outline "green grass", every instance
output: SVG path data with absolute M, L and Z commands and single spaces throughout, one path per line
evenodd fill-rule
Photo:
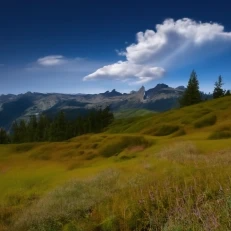
M 26 230 L 30 231 L 34 230 L 38 231 L 43 230 L 66 230 L 70 229 L 77 230 L 173 230 L 181 227 L 183 231 L 187 228 L 198 230 L 230 230 L 231 203 L 231 183 L 229 177 L 231 173 L 228 162 L 231 160 L 228 150 L 221 155 L 213 152 L 212 157 L 200 153 L 199 149 L 191 142 L 177 142 L 167 146 L 152 154 L 132 163 L 132 166 L 126 165 L 114 165 L 114 168 L 103 171 L 94 177 L 91 177 L 84 180 L 73 179 L 55 188 L 40 198 L 32 199 L 32 203 L 27 203 L 25 197 L 14 196 L 10 198 L 11 203 L 7 205 L 12 207 L 21 203 L 26 203 L 23 213 L 18 215 L 16 220 L 12 225 L 13 230 Z
M 164 136 L 169 135 L 179 130 L 179 126 L 175 125 L 161 125 L 154 134 L 157 136 Z
M 226 139 L 231 138 L 231 124 L 229 123 L 224 125 L 223 125 L 219 127 L 209 135 L 209 139 L 215 140 L 218 139 Z
M 0 145 L 0 231 L 16 230 L 21 231 L 94 231 L 138 230 L 136 231 L 155 230 L 168 231 L 203 230 L 216 231 L 231 230 L 230 218 L 231 214 L 231 150 L 230 146 L 231 130 L 231 122 L 230 115 L 231 111 L 230 96 L 177 110 L 172 110 L 164 113 L 147 115 L 140 117 L 118 119 L 103 133 L 86 135 L 74 138 L 66 142 L 21 144 L 11 145 Z
M 216 115 L 212 114 L 208 114 L 210 115 L 206 115 L 199 119 L 194 123 L 194 127 L 196 128 L 200 128 L 208 126 L 211 126 L 215 124 L 217 120 L 217 119 Z
M 173 137 L 183 136 L 186 135 L 186 131 L 182 128 L 181 128 L 175 132 L 172 136 Z
M 172 110 L 162 113 L 157 113 L 153 115 L 148 115 L 144 117 L 128 118 L 117 120 L 111 125 L 107 131 L 109 133 L 140 133 L 154 135 L 157 130 L 162 126 L 166 126 L 167 125 L 177 127 L 184 129 L 187 134 L 187 130 L 198 129 L 202 129 L 207 127 L 211 127 L 209 131 L 213 131 L 217 123 L 218 124 L 224 120 L 229 120 L 229 116 L 231 112 L 231 105 L 229 102 L 231 97 L 225 97 L 219 99 L 207 101 L 199 104 L 188 107 L 183 108 L 179 110 L 178 109 Z
M 120 136 L 122 137 L 118 137 L 108 140 L 107 144 L 102 146 L 103 147 L 99 149 L 99 152 L 102 156 L 107 157 L 115 156 L 122 152 L 123 150 L 127 148 L 131 148 L 135 146 L 140 146 L 144 148 L 146 148 L 154 144 L 154 141 L 146 138 L 142 136 Z
M 143 109 L 128 109 L 126 110 L 121 110 L 117 112 L 114 113 L 115 118 L 117 119 L 121 119 L 133 117 L 139 117 L 143 116 L 152 115 L 154 114 L 154 112 L 149 110 Z

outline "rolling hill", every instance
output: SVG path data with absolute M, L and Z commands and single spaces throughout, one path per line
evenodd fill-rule
M 65 94 L 51 93 L 45 94 L 28 92 L 24 94 L 14 95 L 11 94 L 7 95 L 0 95 L 0 126 L 6 129 L 10 128 L 13 121 L 22 119 L 27 120 L 32 115 L 38 115 L 42 113 L 48 114 L 50 116 L 56 115 L 58 111 L 63 110 L 70 119 L 75 117 L 80 114 L 85 114 L 88 110 L 93 108 L 110 106 L 113 112 L 118 113 L 128 110 L 137 110 L 137 115 L 139 109 L 141 114 L 145 111 L 154 111 L 156 112 L 165 111 L 178 106 L 178 99 L 184 91 L 184 87 L 172 88 L 165 84 L 158 84 L 154 87 L 146 91 L 144 87 L 142 87 L 137 91 L 133 91 L 129 94 L 117 92 L 115 89 L 98 94 Z
M 163 230 L 167 231 L 186 230 L 230 230 L 231 205 L 231 183 L 230 179 L 231 173 L 230 165 L 231 159 L 231 96 L 222 98 L 179 109 L 175 109 L 160 113 L 117 119 L 102 133 L 79 136 L 65 142 L 49 143 L 33 143 L 4 145 L 0 145 L 0 230 L 37 231 L 43 231 L 100 230 L 104 231 L 115 230 Z

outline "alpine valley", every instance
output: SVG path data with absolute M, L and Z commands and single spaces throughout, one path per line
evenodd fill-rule
M 39 115 L 43 113 L 47 114 L 49 116 L 54 116 L 58 111 L 63 110 L 67 116 L 71 119 L 75 118 L 79 114 L 83 115 L 93 108 L 104 107 L 109 106 L 117 118 L 143 115 L 149 113 L 166 111 L 167 110 L 178 107 L 178 99 L 184 91 L 186 87 L 181 86 L 174 88 L 162 83 L 163 84 L 158 84 L 153 88 L 146 90 L 143 86 L 137 91 L 132 91 L 129 93 L 120 93 L 114 89 L 111 91 L 107 91 L 103 93 L 95 94 L 77 94 L 45 93 L 29 92 L 23 94 L 13 95 L 15 94 L 0 95 L 0 126 L 6 129 L 10 129 L 13 121 L 21 120 L 22 119 L 27 120 L 33 115 Z

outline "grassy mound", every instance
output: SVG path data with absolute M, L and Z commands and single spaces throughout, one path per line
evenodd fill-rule
M 224 138 L 231 138 L 231 127 L 230 116 L 231 110 L 230 97 L 226 97 L 177 110 L 172 110 L 164 113 L 149 115 L 137 118 L 129 118 L 116 120 L 104 133 L 83 135 L 65 142 L 24 144 L 20 145 L 0 145 L 0 231 L 16 230 L 21 231 L 98 231 L 162 230 L 166 231 L 181 230 L 231 230 L 230 218 L 231 214 L 231 186 L 230 179 L 231 171 L 230 167 L 231 159 L 230 140 Z
M 221 126 L 209 135 L 209 139 L 215 139 L 213 140 L 220 139 L 226 139 L 231 138 L 231 124 L 225 124 L 227 125 L 223 125 Z
M 196 121 L 194 124 L 195 129 L 196 128 L 200 128 L 208 126 L 211 126 L 215 124 L 217 120 L 217 119 L 216 115 L 212 114 L 211 114 L 204 116 Z
M 183 136 L 186 135 L 186 131 L 183 129 L 185 128 L 181 128 L 175 132 L 172 136 L 173 137 Z
M 120 136 L 122 137 L 117 137 L 107 141 L 107 144 L 103 145 L 102 148 L 99 149 L 99 152 L 102 156 L 107 157 L 115 156 L 122 152 L 123 150 L 127 148 L 131 148 L 135 146 L 141 146 L 145 148 L 149 147 L 150 146 L 155 142 L 145 138 L 142 136 Z
M 141 165 L 136 166 L 136 170 L 127 175 L 125 174 L 124 170 L 112 169 L 107 170 L 92 178 L 83 180 L 72 180 L 56 188 L 39 199 L 21 213 L 13 223 L 12 229 L 20 231 L 33 231 L 54 230 L 58 231 L 73 230 L 83 230 L 87 231 L 98 230 L 103 230 L 107 231 L 116 230 L 189 230 L 230 230 L 230 225 L 231 207 L 229 206 L 231 195 L 231 186 L 229 176 L 231 171 L 227 162 L 231 161 L 229 153 L 225 156 L 214 153 L 216 159 L 201 154 L 192 142 L 180 142 L 161 149 L 155 156 L 155 162 L 148 160 L 149 164 L 148 168 Z
M 155 133 L 156 136 L 164 136 L 169 135 L 179 130 L 179 126 L 175 125 L 163 125 L 159 127 Z
M 171 134 L 171 129 L 174 129 L 176 133 L 177 127 L 186 131 L 189 129 L 192 131 L 192 129 L 204 128 L 208 129 L 208 128 L 212 131 L 220 121 L 229 120 L 230 115 L 231 111 L 230 97 L 226 97 L 208 101 L 195 105 L 179 109 L 172 110 L 162 113 L 157 113 L 153 115 L 148 115 L 143 117 L 131 118 L 116 120 L 113 124 L 109 126 L 107 133 L 140 133 L 152 135 L 156 135 L 157 130 L 161 130 L 159 134 Z

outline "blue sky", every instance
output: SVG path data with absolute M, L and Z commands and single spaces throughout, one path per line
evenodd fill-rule
M 231 18 L 227 1 L 220 0 L 219 4 L 208 1 L 193 2 L 169 1 L 128 1 L 124 0 L 110 1 L 92 1 L 88 0 L 82 1 L 55 1 L 47 0 L 33 1 L 25 0 L 17 1 L 1 1 L 0 14 L 0 94 L 34 92 L 90 93 L 97 93 L 115 89 L 122 92 L 127 92 L 138 89 L 143 85 L 147 88 L 153 87 L 158 83 L 165 83 L 175 87 L 182 85 L 186 85 L 192 69 L 196 70 L 202 91 L 209 92 L 213 91 L 213 86 L 219 75 L 223 77 L 225 83 L 224 88 L 231 89 Z

